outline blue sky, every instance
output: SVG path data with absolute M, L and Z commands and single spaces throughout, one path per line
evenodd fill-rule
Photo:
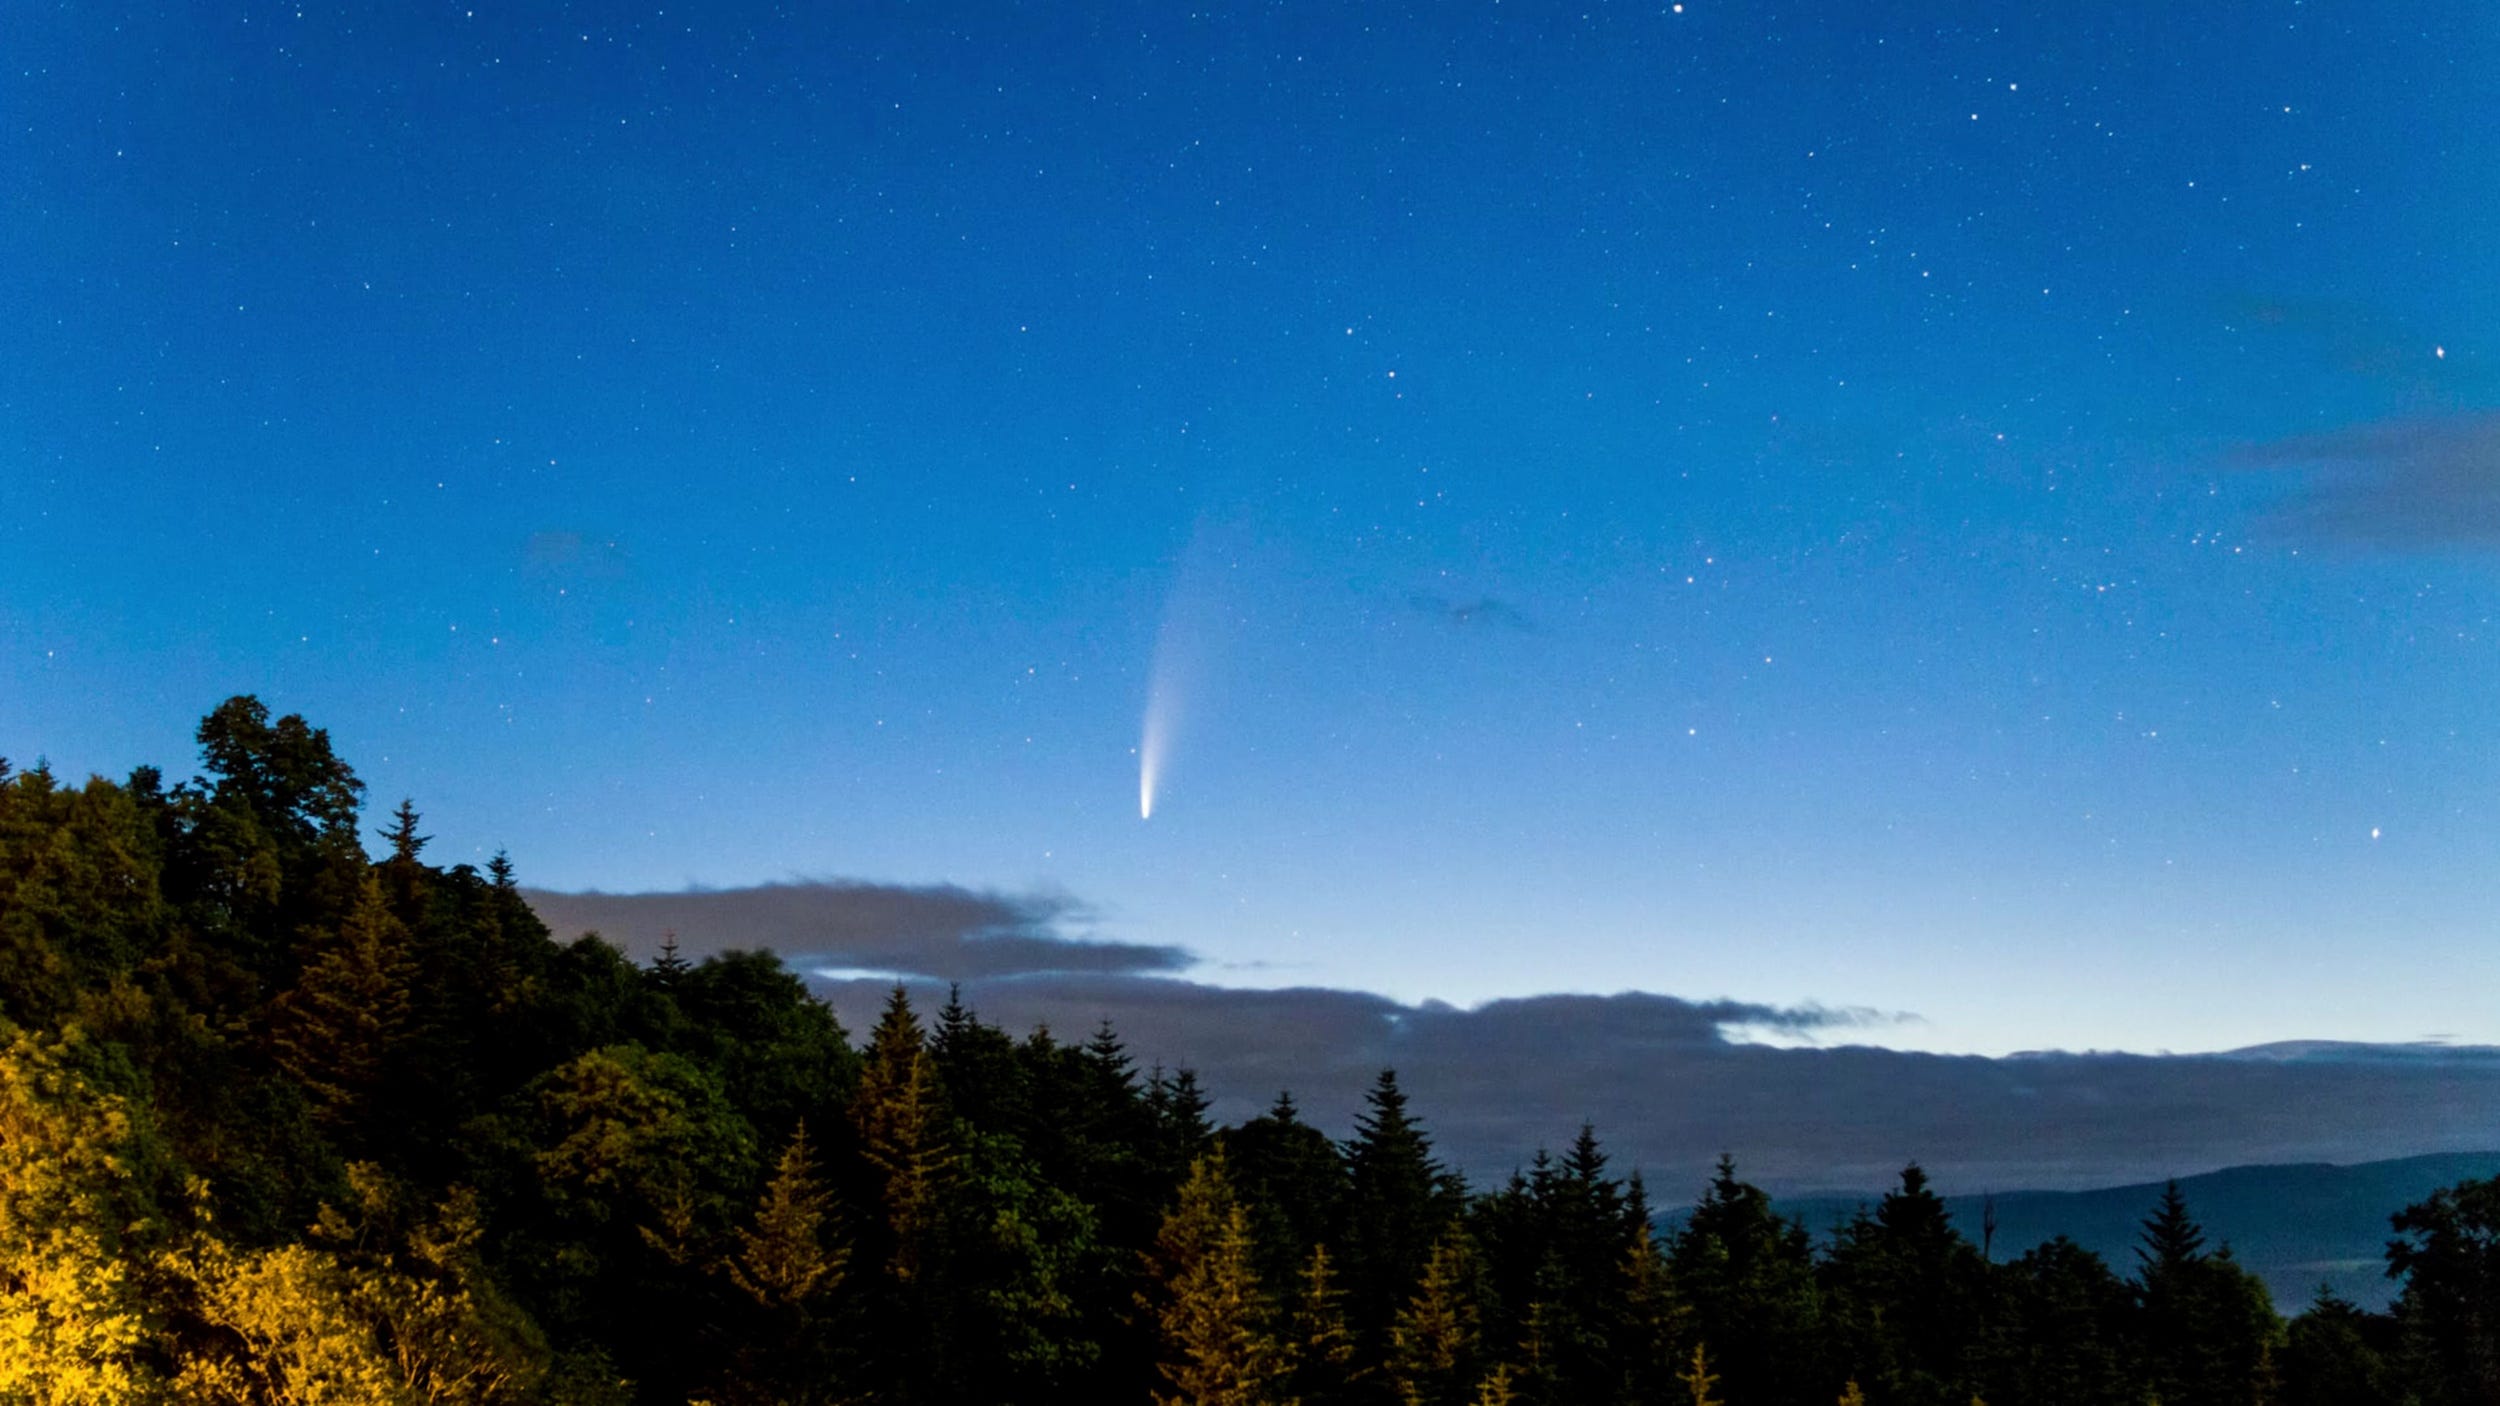
M 326 724 L 384 802 L 412 794 L 453 857 L 508 848 L 537 885 L 641 890 L 836 875 L 1070 895 L 1076 931 L 1191 948 L 1209 978 L 1459 1000 L 1616 989 L 1917 1012 L 1874 1038 L 1927 1049 L 2214 1048 L 2287 1037 L 2494 1040 L 2495 746 L 2500 160 L 2484 111 L 2500 25 L 2477 4 L 2150 8 L 1558 6 L 1451 7 L 396 7 L 78 8 L 18 16 L 0 98 L 0 753 L 101 772 L 187 757 L 190 722 L 236 690 Z M 1136 751 L 1159 644 L 1190 665 L 1155 818 L 1140 823 Z

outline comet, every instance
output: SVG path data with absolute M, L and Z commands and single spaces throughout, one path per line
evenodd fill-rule
M 1202 518 L 1176 564 L 1156 636 L 1137 750 L 1139 762 L 1139 809 L 1141 821 L 1151 819 L 1170 772 L 1187 705 L 1206 673 L 1208 641 L 1220 633 L 1225 575 L 1233 568 L 1237 547 L 1226 540 L 1239 534 Z
M 1179 722 L 1183 690 L 1176 607 L 1178 599 L 1167 605 L 1162 627 L 1159 632 L 1150 677 L 1139 746 L 1139 804 L 1141 821 L 1151 818 Z

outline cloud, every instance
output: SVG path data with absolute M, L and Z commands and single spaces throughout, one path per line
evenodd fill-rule
M 2298 474 L 2298 484 L 2274 514 L 2277 528 L 2302 538 L 2368 547 L 2481 546 L 2500 544 L 2500 413 L 2483 413 L 2398 418 L 2246 446 L 2233 457 L 2241 467 Z
M 1437 594 L 1419 593 L 1409 597 L 1408 605 L 1417 611 L 1455 626 L 1500 629 L 1533 634 L 1536 627 L 1524 614 L 1506 602 L 1486 595 L 1458 601 Z
M 2041 1052 L 1994 1058 L 1902 1052 L 1846 1042 L 1912 1018 L 1857 1009 L 1773 1006 L 1646 993 L 1533 995 L 1466 1008 L 1329 988 L 1239 989 L 1177 978 L 1194 960 L 1183 948 L 1084 939 L 1089 912 L 1065 895 L 812 881 L 733 890 L 630 894 L 528 892 L 529 901 L 562 938 L 593 928 L 646 960 L 671 929 L 691 958 L 730 947 L 773 949 L 803 973 L 855 1033 L 868 1029 L 890 989 L 895 972 L 932 1011 L 955 980 L 984 1017 L 1018 1034 L 1043 1025 L 1074 1041 L 1109 1019 L 1142 1064 L 1197 1069 L 1223 1121 L 1247 1119 L 1288 1088 L 1316 1122 L 1342 1136 L 1378 1070 L 1395 1066 L 1447 1158 L 1480 1182 L 1498 1178 L 1591 1120 L 1623 1167 L 1642 1167 L 1667 1201 L 1698 1190 L 1720 1152 L 1734 1153 L 1747 1177 L 1781 1192 L 1878 1189 L 1914 1157 L 1951 1189 L 2075 1188 L 2149 1181 L 2243 1163 L 2362 1160 L 2487 1148 L 2500 1121 L 2500 1048 L 2300 1041 L 2194 1056 Z M 1778 1035 L 1779 1045 L 1746 1042 L 1747 1033 Z
M 1342 1136 L 1377 1070 L 1394 1065 L 1445 1156 L 1479 1182 L 1507 1175 L 1540 1146 L 1559 1146 L 1590 1119 L 1623 1167 L 1641 1167 L 1665 1200 L 1698 1190 L 1721 1151 L 1733 1153 L 1747 1177 L 1780 1191 L 1881 1188 L 1913 1157 L 1953 1189 L 2072 1188 L 2147 1181 L 2240 1163 L 2361 1160 L 2484 1147 L 2500 1114 L 2500 1050 L 2311 1043 L 2201 1056 L 2043 1053 L 1994 1058 L 1902 1052 L 1857 1045 L 1773 1047 L 1728 1039 L 1731 1026 L 1831 1037 L 1885 1018 L 1858 1011 L 1789 1010 L 1648 994 L 1534 996 L 1465 1009 L 1331 989 L 1238 990 L 1167 978 L 1061 973 L 966 983 L 966 998 L 988 1019 L 1018 1033 L 1041 1024 L 1075 1040 L 1109 1018 L 1141 1063 L 1197 1069 L 1226 1122 L 1251 1116 L 1286 1088 L 1317 1123 Z M 890 988 L 884 982 L 819 978 L 814 984 L 854 1030 L 866 1028 Z M 942 1002 L 943 988 L 921 985 L 915 998 Z
M 535 574 L 612 578 L 629 572 L 632 560 L 617 540 L 566 530 L 544 530 L 531 533 L 523 542 L 522 553 L 525 565 Z
M 2264 336 L 2278 355 L 2286 353 L 2341 372 L 2404 387 L 2417 387 L 2429 383 L 2433 363 L 2432 344 L 2400 321 L 2361 302 L 2240 292 L 2222 299 L 2222 311 L 2228 325 Z
M 689 959 L 730 948 L 771 949 L 795 966 L 895 973 L 944 981 L 1055 973 L 1138 973 L 1178 971 L 1195 959 L 1183 948 L 1085 939 L 1066 930 L 1088 916 L 1072 898 L 1047 894 L 1012 895 L 950 886 L 904 886 L 845 881 L 809 881 L 735 889 L 622 894 L 525 891 L 525 896 L 546 924 L 562 939 L 594 930 L 639 958 L 650 958 L 671 931 Z

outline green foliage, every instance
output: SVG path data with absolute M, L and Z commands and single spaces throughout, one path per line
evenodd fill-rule
M 1767 1194 L 1737 1178 L 1732 1161 L 1723 1157 L 1714 1179 L 1675 1240 L 1669 1259 L 1678 1289 L 1692 1311 L 1692 1330 L 1713 1347 L 1732 1396 L 1740 1400 L 1803 1400 L 1821 1396 L 1824 1375 L 1818 1367 L 1826 1342 L 1809 1238 L 1802 1227 L 1773 1215 Z
M 1413 1297 L 1398 1314 L 1391 1329 L 1388 1373 L 1402 1406 L 1465 1406 L 1481 1376 L 1482 1269 L 1472 1241 L 1461 1228 L 1452 1226 L 1429 1252 Z
M 167 1230 L 156 1199 L 168 1172 L 126 1063 L 74 1030 L 49 1040 L 0 1023 L 0 1213 L 0 1401 L 28 1406 L 102 1406 L 157 1401 L 163 1385 L 150 1348 L 164 1321 L 150 1291 L 150 1265 Z
M 1697 1344 L 1692 1350 L 1687 1370 L 1680 1379 L 1689 1406 L 1724 1406 L 1723 1402 L 1714 1394 L 1720 1378 L 1711 1370 L 1705 1345 Z
M 1828 1341 L 1882 1399 L 1903 1406 L 1959 1406 L 1969 1393 L 1961 1386 L 1977 1346 L 1987 1297 L 1986 1268 L 1978 1252 L 1955 1230 L 1921 1169 L 1914 1163 L 1902 1171 L 1900 1187 L 1886 1195 L 1871 1214 L 1863 1212 L 1843 1228 L 1821 1269 Z
M 155 768 L 76 786 L 0 764 L 0 1406 L 292 1403 L 797 1406 L 1166 1401 L 1568 1406 L 1670 1402 L 1948 1406 L 1981 1399 L 2051 1406 L 2482 1405 L 2500 1395 L 2500 1183 L 2453 1187 L 2398 1215 L 2389 1264 L 2405 1287 L 2392 1316 L 2324 1297 L 2284 1330 L 2254 1279 L 2208 1241 L 2174 1190 L 2152 1213 L 2132 1282 L 2062 1240 L 1991 1267 L 1957 1235 L 1916 1167 L 1821 1255 L 1724 1161 L 1691 1215 L 1662 1246 L 1640 1181 L 1617 1179 L 1593 1130 L 1480 1196 L 1446 1171 L 1393 1074 L 1383 1072 L 1339 1145 L 1282 1096 L 1264 1115 L 1218 1129 L 1194 1073 L 1147 1076 L 1107 1025 L 1078 1045 L 986 1026 L 957 992 L 927 1030 L 898 990 L 862 1047 L 773 955 L 743 951 L 639 966 L 595 935 L 559 944 L 530 910 L 510 861 L 436 867 L 414 802 L 401 802 L 364 852 L 360 784 L 320 729 L 236 697 L 200 725 L 203 775 L 170 785 Z
M 2061 1406 L 2132 1400 L 2136 1366 L 2131 1341 L 2135 1310 L 2131 1289 L 2099 1258 L 2061 1235 L 1993 1271 L 1991 1315 L 1982 1339 L 1980 1383 L 1993 1399 Z
M 2396 1235 L 2387 1248 L 2391 1273 L 2407 1280 L 2394 1311 L 2404 1337 L 2404 1350 L 2427 1402 L 2440 1406 L 2500 1401 L 2500 1179 L 2463 1182 L 2406 1208 L 2391 1218 Z
M 1347 1169 L 1342 1240 L 1359 1336 L 1378 1351 L 1393 1317 L 1416 1288 L 1428 1260 L 1461 1208 L 1462 1197 L 1453 1179 L 1437 1160 L 1421 1123 L 1412 1116 L 1393 1070 L 1383 1070 L 1368 1094 L 1352 1140 L 1342 1149 Z
M 273 1001 L 264 1016 L 272 1059 L 303 1091 L 319 1120 L 335 1126 L 359 1120 L 408 1032 L 414 967 L 405 927 L 386 903 L 380 880 L 369 874 L 360 886 L 356 905 L 335 928 L 310 935 L 295 983 Z
M 2227 1248 L 2208 1252 L 2202 1228 L 2193 1221 L 2174 1181 L 2145 1224 L 2136 1286 L 2144 1368 L 2154 1391 L 2173 1406 L 2243 1406 L 2269 1367 L 2272 1348 L 2283 1331 L 2262 1282 L 2238 1265 Z
M 1291 1323 L 1292 1395 L 1305 1406 L 1335 1406 L 1352 1400 L 1364 1377 L 1356 1358 L 1357 1348 L 1346 1318 L 1343 1289 L 1325 1243 L 1314 1245 L 1301 1270 Z
M 766 1309 L 801 1310 L 838 1285 L 848 1259 L 847 1247 L 828 1244 L 828 1225 L 834 1209 L 834 1198 L 823 1181 L 803 1124 L 795 1130 L 780 1157 L 750 1226 L 735 1231 L 739 1251 L 727 1270 L 735 1285 Z
M 2395 1406 L 2405 1398 L 2392 1356 L 2397 1343 L 2392 1319 L 2363 1312 L 2350 1302 L 2324 1289 L 2311 1306 L 2289 1324 L 2282 1358 L 2283 1406 Z
M 1167 1388 L 1153 1394 L 1158 1406 L 1265 1406 L 1282 1401 L 1290 1364 L 1272 1333 L 1272 1308 L 1256 1277 L 1248 1216 L 1234 1195 L 1220 1157 L 1196 1161 L 1172 1211 L 1164 1218 L 1155 1247 L 1157 1292 L 1149 1299 L 1160 1332 L 1160 1373 Z

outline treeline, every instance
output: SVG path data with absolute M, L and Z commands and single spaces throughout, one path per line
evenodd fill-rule
M 1372 1087 L 1349 1140 L 1331 1140 L 1282 1095 L 1264 1116 L 1218 1130 L 1190 1073 L 1141 1072 L 1108 1027 L 1080 1041 L 998 1030 L 957 1001 L 923 1016 L 897 991 L 861 1046 L 767 953 L 635 963 L 598 938 L 556 943 L 519 896 L 510 864 L 432 866 L 412 806 L 391 815 L 378 864 L 361 842 L 362 787 L 319 730 L 237 697 L 201 723 L 204 775 L 173 785 L 153 769 L 77 786 L 0 762 L 0 1403 L 715 1403 L 1357 1403 L 1362 1406 L 1630 1403 L 2169 1406 L 2500 1402 L 2500 1183 L 2465 1183 L 2397 1216 L 2389 1263 L 2405 1288 L 2387 1316 L 2324 1297 L 2286 1326 L 2257 1280 L 2206 1239 L 2175 1191 L 2153 1210 L 2126 1275 L 2063 1239 L 1993 1264 L 1952 1225 L 1917 1167 L 1820 1249 L 1726 1162 L 1673 1234 L 1660 1235 L 1641 1179 L 1616 1175 L 1592 1131 L 1490 1190 L 1472 1191 L 1443 1165 L 1389 1072 Z

